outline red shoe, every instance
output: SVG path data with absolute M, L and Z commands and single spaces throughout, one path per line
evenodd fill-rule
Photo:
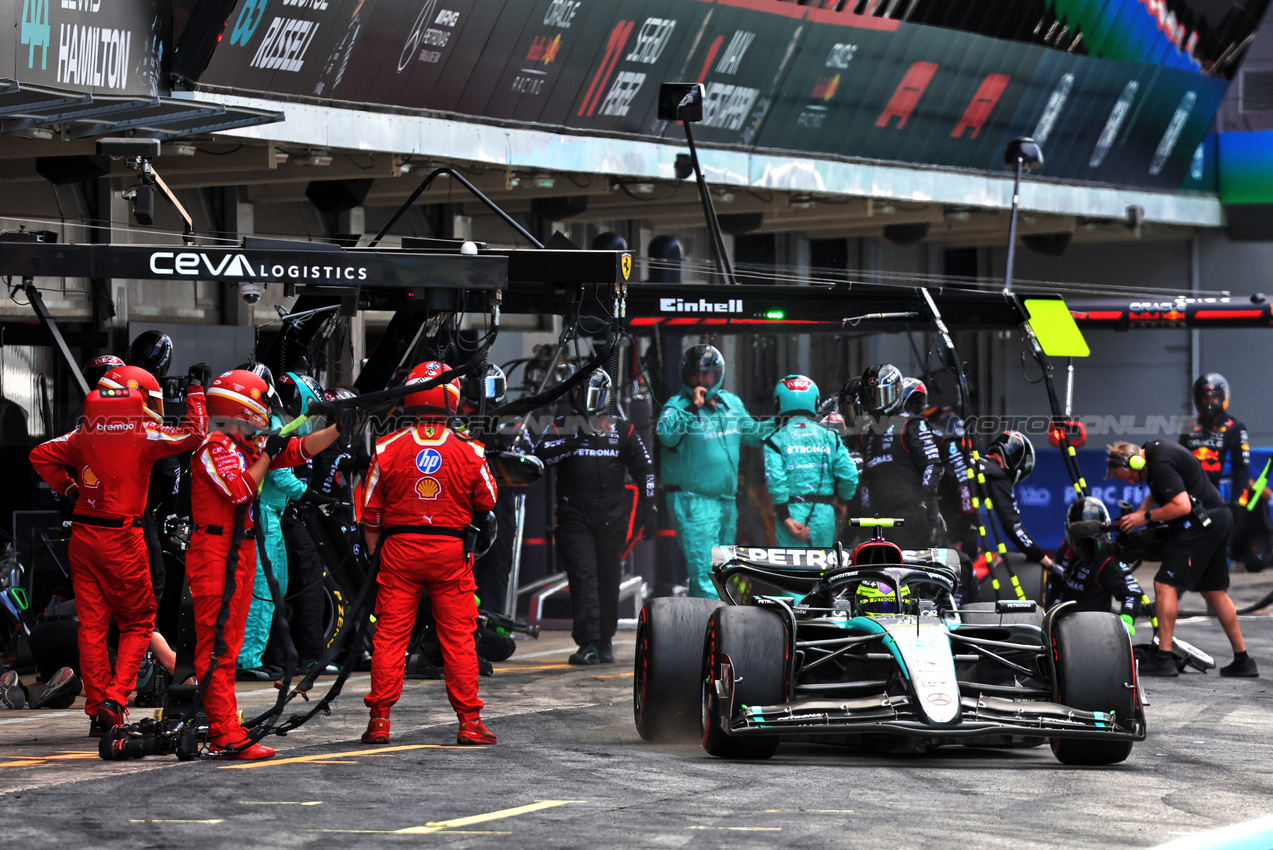
M 368 726 L 361 738 L 361 742 L 365 744 L 388 744 L 390 740 L 390 721 L 388 717 L 371 717 Z
M 210 754 L 212 758 L 220 758 L 232 760 L 257 760 L 270 758 L 277 754 L 275 750 L 257 743 L 249 745 L 247 737 L 243 736 L 232 742 L 226 738 L 213 738 L 211 743 L 214 749 Z
M 483 724 L 479 717 L 461 721 L 457 737 L 457 745 L 492 745 L 497 743 L 497 738 Z
M 105 699 L 95 710 L 95 715 L 100 725 L 108 729 L 118 726 L 125 725 L 128 711 L 115 700 Z

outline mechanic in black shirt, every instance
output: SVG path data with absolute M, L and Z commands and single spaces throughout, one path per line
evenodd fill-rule
M 1019 551 L 1029 559 L 1049 568 L 1053 565 L 1052 560 L 1024 527 L 1014 490 L 1031 474 L 1035 464 L 1035 451 L 1027 436 L 1016 431 L 1005 431 L 996 437 L 987 449 L 981 470 L 987 494 L 1000 525 Z
M 946 544 L 956 549 L 961 560 L 961 578 L 958 602 L 964 604 L 979 601 L 979 586 L 974 574 L 973 561 L 979 549 L 977 512 L 972 503 L 972 480 L 969 475 L 970 458 L 965 454 L 965 430 L 963 420 L 950 407 L 930 407 L 923 414 L 937 441 L 943 471 L 939 491 L 939 508 L 946 534 Z
M 627 544 L 643 531 L 654 532 L 654 469 L 645 447 L 631 422 L 610 414 L 612 386 L 608 374 L 599 368 L 575 392 L 573 402 L 577 415 L 554 423 L 542 435 L 534 451 L 547 465 L 557 467 L 557 501 L 555 539 L 568 579 L 574 617 L 572 636 L 580 649 L 569 657 L 570 664 L 585 665 L 614 662 L 612 639 L 617 625 L 621 563 Z M 636 502 L 625 485 L 625 471 L 637 486 Z
M 1221 676 L 1258 677 L 1256 662 L 1247 655 L 1235 608 L 1226 590 L 1229 585 L 1228 550 L 1233 516 L 1193 454 L 1176 442 L 1153 440 L 1140 447 L 1124 441 L 1108 447 L 1108 475 L 1128 484 L 1147 484 L 1151 493 L 1140 511 L 1127 514 L 1118 520 L 1119 531 L 1130 532 L 1150 522 L 1166 522 L 1169 530 L 1160 569 L 1154 579 L 1159 645 L 1157 653 L 1141 663 L 1140 673 L 1153 676 L 1175 676 L 1179 673 L 1171 651 L 1180 590 L 1197 590 L 1214 611 L 1234 650 L 1234 662 L 1220 669 Z M 1148 508 L 1150 500 L 1158 507 Z
M 935 437 L 922 418 L 898 418 L 903 410 L 903 375 L 893 364 L 878 364 L 867 368 L 862 374 L 859 389 L 861 405 L 868 418 L 855 441 L 864 460 L 859 490 L 863 512 L 885 518 L 903 518 L 904 526 L 893 531 L 889 539 L 902 548 L 921 549 L 939 545 L 938 489 L 943 471 Z
M 1139 612 L 1143 592 L 1127 565 L 1119 558 L 1109 532 L 1101 529 L 1110 525 L 1110 515 L 1104 504 L 1098 499 L 1089 497 L 1076 500 L 1067 508 L 1065 540 L 1057 551 L 1054 570 L 1064 583 L 1060 602 L 1076 602 L 1076 610 L 1109 612 L 1113 598 L 1119 599 L 1119 614 L 1130 635 L 1134 635 L 1134 618 Z

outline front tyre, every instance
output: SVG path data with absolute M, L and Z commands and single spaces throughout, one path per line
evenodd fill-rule
M 1110 712 L 1120 724 L 1136 716 L 1136 694 L 1130 640 L 1120 619 L 1111 613 L 1086 611 L 1066 615 L 1053 626 L 1053 650 L 1056 673 L 1056 702 L 1081 710 Z M 1108 765 L 1123 762 L 1130 754 L 1133 742 L 1065 739 L 1054 738 L 1051 742 L 1053 753 L 1062 763 L 1074 765 Z
M 751 736 L 729 736 L 722 727 L 733 719 L 730 713 L 745 705 L 773 705 L 785 702 L 786 651 L 787 643 L 786 625 L 776 612 L 753 607 L 723 607 L 713 613 L 708 623 L 702 652 L 702 720 L 702 741 L 705 751 L 714 756 L 732 759 L 768 759 L 774 755 L 780 743 L 779 735 Z M 726 706 L 720 696 L 721 689 L 729 694 L 731 688 L 733 697 Z M 733 680 L 722 682 L 723 688 L 717 688 L 723 673 Z

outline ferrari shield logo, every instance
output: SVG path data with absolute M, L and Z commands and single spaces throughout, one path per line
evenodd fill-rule
M 631 254 L 625 253 L 621 255 L 621 272 L 625 281 L 629 280 L 632 269 L 632 258 Z

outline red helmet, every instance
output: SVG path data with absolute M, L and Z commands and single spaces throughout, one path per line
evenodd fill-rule
M 164 412 L 163 394 L 157 379 L 146 370 L 135 366 L 124 365 L 116 367 L 107 372 L 97 383 L 96 389 L 134 389 L 140 391 L 146 399 L 146 407 L 156 419 L 161 419 Z
M 433 388 L 405 395 L 404 406 L 408 409 L 415 407 L 429 407 L 456 413 L 461 395 L 459 378 Z M 406 384 L 419 383 L 452 371 L 449 366 L 438 361 L 428 361 L 413 368 L 407 377 Z
M 222 374 L 215 379 L 205 393 L 209 417 L 240 421 L 258 430 L 269 428 L 269 408 L 268 403 L 269 385 L 259 376 L 249 371 L 237 369 Z

